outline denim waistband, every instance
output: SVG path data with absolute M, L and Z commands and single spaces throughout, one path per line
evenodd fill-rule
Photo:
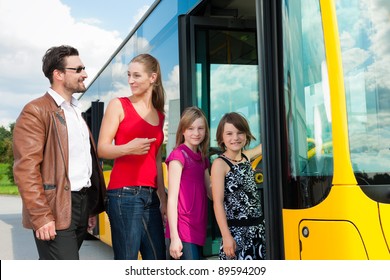
M 126 186 L 121 189 L 124 191 L 129 190 L 133 190 L 138 189 L 147 191 L 151 192 L 156 190 L 156 188 L 149 186 Z

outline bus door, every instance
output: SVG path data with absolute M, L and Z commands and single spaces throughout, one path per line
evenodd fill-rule
M 200 107 L 205 113 L 208 119 L 210 128 L 210 163 L 216 158 L 219 151 L 216 139 L 216 131 L 219 121 L 226 112 L 238 112 L 243 114 L 247 119 L 250 125 L 251 131 L 256 138 L 251 147 L 259 144 L 261 139 L 260 130 L 259 94 L 257 44 L 255 21 L 226 19 L 195 16 L 181 16 L 179 23 L 180 76 L 180 107 L 182 111 L 186 107 L 194 105 Z M 215 255 L 219 253 L 220 235 L 210 202 L 209 213 L 208 236 L 206 245 L 204 247 L 204 255 Z M 257 161 L 255 166 L 259 189 L 262 193 L 262 173 L 261 161 Z
M 90 129 L 91 133 L 96 144 L 97 146 L 98 140 L 98 139 L 101 123 L 104 113 L 104 102 L 98 101 L 92 101 L 91 103 L 91 107 L 86 111 L 82 114 L 87 124 Z M 100 219 L 98 219 L 97 224 L 98 225 L 94 228 L 93 233 L 95 235 L 99 234 L 99 223 Z

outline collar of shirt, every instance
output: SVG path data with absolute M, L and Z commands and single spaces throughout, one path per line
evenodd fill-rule
M 55 101 L 58 106 L 60 106 L 64 103 L 66 103 L 66 100 L 59 94 L 51 88 L 49 88 L 47 92 L 48 92 Z M 76 98 L 72 96 L 71 101 L 71 105 L 78 107 L 79 106 L 79 102 Z

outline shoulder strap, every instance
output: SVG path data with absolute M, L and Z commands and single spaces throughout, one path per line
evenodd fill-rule
M 228 164 L 231 169 L 233 165 L 228 159 L 227 159 L 224 157 L 220 155 L 217 157 L 223 160 Z
M 246 161 L 249 161 L 248 157 L 243 153 L 241 153 L 242 157 L 246 159 Z

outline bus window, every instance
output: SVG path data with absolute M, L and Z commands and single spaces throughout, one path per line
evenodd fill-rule
M 339 28 L 347 108 L 350 151 L 352 164 L 358 184 L 371 186 L 390 184 L 390 81 L 390 73 L 388 59 L 390 60 L 390 51 L 388 47 L 390 38 L 390 20 L 390 7 L 387 2 L 374 0 L 370 1 L 342 0 L 336 2 L 336 10 Z
M 204 103 L 203 98 L 209 98 L 210 118 L 210 133 L 211 137 L 210 146 L 214 148 L 218 146 L 215 139 L 216 129 L 220 120 L 225 113 L 234 111 L 242 113 L 248 120 L 251 125 L 251 131 L 256 137 L 256 141 L 252 141 L 251 146 L 252 148 L 260 143 L 259 97 L 258 82 L 258 71 L 256 46 L 256 37 L 254 31 L 238 31 L 214 29 L 208 28 L 207 30 L 201 29 L 197 30 L 197 38 L 203 38 L 203 41 L 209 43 L 202 46 L 198 42 L 196 67 L 197 73 L 197 96 L 198 106 L 203 107 Z M 202 79 L 206 74 L 208 82 Z M 209 71 L 207 74 L 203 72 Z
M 283 201 L 284 207 L 294 209 L 314 206 L 324 199 L 330 190 L 333 171 L 332 133 L 327 66 L 326 65 L 323 34 L 321 19 L 321 13 L 318 0 L 304 0 L 302 1 L 283 1 L 282 17 L 283 31 L 284 99 L 283 137 L 285 140 L 282 151 L 286 160 L 283 162 L 284 178 L 283 189 L 284 197 Z

